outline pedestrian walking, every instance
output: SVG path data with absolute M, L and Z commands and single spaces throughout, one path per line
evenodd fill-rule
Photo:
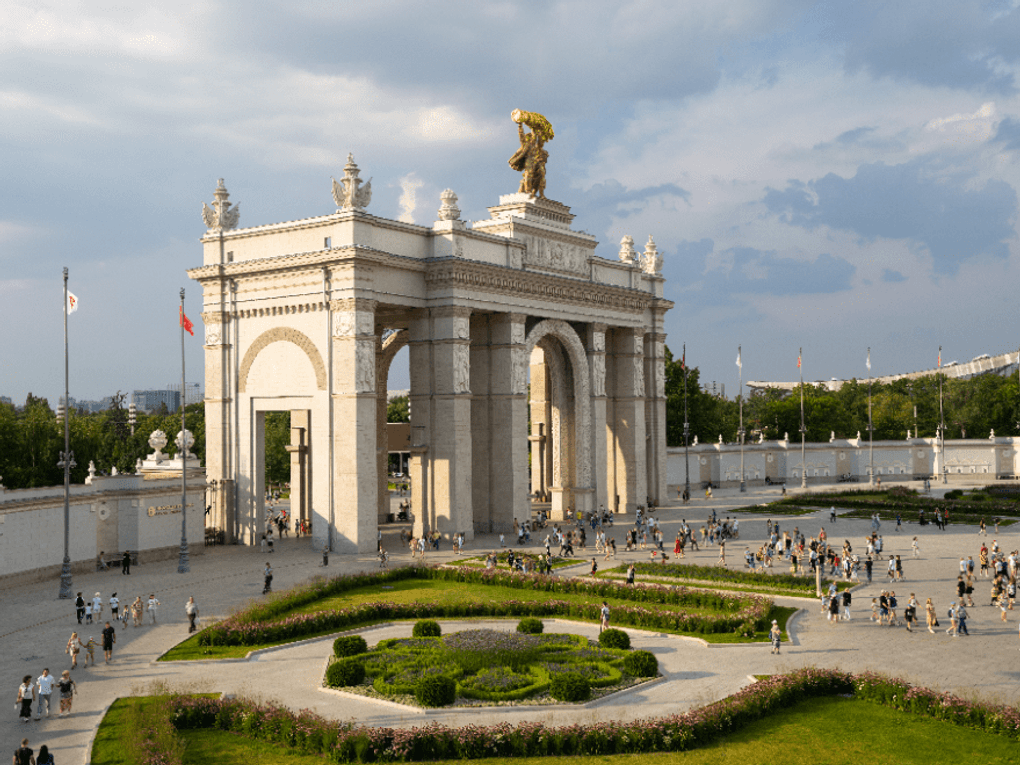
M 58 716 L 66 716 L 71 713 L 73 698 L 76 691 L 76 685 L 71 678 L 69 670 L 64 670 L 60 678 L 57 682 L 58 688 L 60 692 L 60 712 Z
M 125 551 L 123 555 L 121 563 L 122 571 L 121 570 L 122 575 L 130 575 L 131 557 L 129 552 Z
M 55 765 L 55 760 L 53 756 L 49 751 L 47 745 L 42 745 L 39 750 L 39 754 L 36 760 L 36 765 Z
M 626 583 L 629 585 L 634 585 L 635 581 L 636 567 L 633 561 L 629 566 L 627 570 L 627 576 Z
M 13 765 L 38 765 L 34 755 L 33 751 L 29 746 L 29 738 L 23 738 L 21 742 L 21 747 L 14 752 Z
M 103 608 L 102 598 L 100 592 L 96 592 L 92 602 L 92 615 L 97 622 L 99 621 Z
M 271 591 L 271 587 L 273 576 L 273 571 L 269 563 L 267 562 L 263 573 L 264 577 L 264 588 L 262 594 L 267 594 Z
M 113 647 L 116 641 L 115 631 L 108 620 L 102 632 L 102 640 L 105 662 L 107 664 L 111 663 Z
M 133 627 L 137 628 L 142 625 L 142 618 L 144 607 L 141 596 L 137 596 L 131 607 L 133 623 Z
M 82 596 L 82 592 L 78 592 L 76 597 L 75 604 L 77 620 L 78 625 L 82 624 L 85 614 L 85 602 Z
M 96 662 L 95 661 L 94 651 L 98 644 L 91 635 L 83 646 L 85 650 L 85 668 L 87 668 L 91 665 L 94 666 Z
M 191 596 L 185 606 L 186 613 L 189 620 L 189 634 L 193 633 L 197 630 L 196 623 L 196 619 L 198 616 L 198 608 L 193 596 Z
M 36 719 L 41 719 L 45 707 L 45 717 L 50 717 L 51 701 L 53 688 L 55 679 L 50 673 L 48 668 L 44 668 L 43 672 L 36 681 L 37 696 L 36 707 Z
M 781 634 L 781 629 L 779 628 L 777 620 L 773 620 L 770 632 L 770 638 L 772 645 L 771 654 L 780 654 Z
M 918 539 L 916 535 L 912 542 L 913 556 L 916 560 L 920 557 Z
M 83 647 L 77 632 L 72 632 L 65 649 L 65 653 L 71 656 L 72 664 L 70 669 L 77 669 L 78 654 Z
M 935 634 L 934 628 L 939 626 L 936 613 L 930 596 L 926 601 L 926 621 L 929 633 Z
M 154 625 L 157 623 L 157 610 L 160 605 L 160 601 L 156 599 L 155 595 L 150 593 L 147 603 L 147 610 L 149 615 L 150 623 Z
M 610 609 L 606 601 L 603 600 L 600 612 L 600 633 L 609 628 Z
M 110 598 L 108 602 L 111 612 L 112 619 L 115 621 L 119 618 L 119 599 L 115 591 Z
M 84 611 L 85 624 L 87 625 L 93 623 L 92 606 L 91 601 L 86 601 Z
M 31 720 L 32 714 L 32 705 L 35 698 L 35 687 L 32 682 L 32 675 L 26 675 L 18 689 L 16 702 L 20 704 L 19 716 L 20 716 L 22 723 L 27 723 Z

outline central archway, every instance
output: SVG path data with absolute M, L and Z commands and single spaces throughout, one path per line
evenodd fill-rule
M 527 334 L 525 344 L 529 358 L 536 347 L 542 350 L 549 364 L 552 399 L 552 418 L 549 435 L 553 455 L 552 486 L 552 512 L 554 518 L 563 519 L 571 509 L 590 510 L 595 488 L 593 479 L 592 452 L 592 421 L 590 379 L 587 356 L 583 342 L 570 324 L 561 320 L 546 319 L 538 322 Z

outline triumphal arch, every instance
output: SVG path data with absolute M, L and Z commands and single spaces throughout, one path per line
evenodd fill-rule
M 571 208 L 545 197 L 545 148 L 553 130 L 536 115 L 514 112 L 514 119 L 530 127 L 510 165 L 524 173 L 519 192 L 502 196 L 486 221 L 463 222 L 454 192 L 444 191 L 435 223 L 428 227 L 376 217 L 367 211 L 372 193 L 351 156 L 332 189 L 336 212 L 296 221 L 237 228 L 238 214 L 221 180 L 211 206 L 204 206 L 203 265 L 188 272 L 204 289 L 207 472 L 214 501 L 211 522 L 239 543 L 254 544 L 264 528 L 264 427 L 266 411 L 291 411 L 292 514 L 310 521 L 315 542 L 342 552 L 374 551 L 378 525 L 388 514 L 386 419 L 388 370 L 397 351 L 409 347 L 410 370 L 412 507 L 416 533 L 435 529 L 446 535 L 506 531 L 530 517 L 533 495 L 549 497 L 554 518 L 603 507 L 626 513 L 665 497 L 666 466 L 663 319 L 672 304 L 663 297 L 662 261 L 651 238 L 641 254 L 625 236 L 618 260 L 596 257 L 594 236 L 572 228 Z

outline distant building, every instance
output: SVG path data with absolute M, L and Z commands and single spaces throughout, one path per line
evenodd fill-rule
M 161 404 L 165 404 L 169 412 L 173 412 L 179 410 L 181 397 L 179 390 L 157 389 L 153 390 L 135 390 L 132 394 L 131 401 L 139 412 L 153 412 L 160 409 Z
M 4 396 L 0 396 L 0 404 L 8 404 L 13 405 L 13 401 L 10 397 Z

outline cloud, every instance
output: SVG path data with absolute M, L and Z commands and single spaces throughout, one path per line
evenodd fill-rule
M 845 178 L 832 173 L 811 182 L 790 181 L 784 190 L 768 189 L 762 201 L 768 210 L 785 222 L 811 230 L 823 227 L 852 232 L 866 242 L 881 238 L 906 240 L 928 250 L 935 273 L 955 274 L 964 260 L 981 255 L 1005 259 L 1009 254 L 1008 242 L 1015 238 L 1013 223 L 1017 209 L 1017 195 L 1012 186 L 1000 179 L 981 181 L 974 172 L 948 169 L 932 157 L 923 157 L 898 165 L 879 163 L 861 165 L 854 176 Z
M 977 0 L 956 0 L 934 4 L 927 0 L 860 0 L 854 3 L 829 5 L 826 34 L 844 42 L 844 63 L 848 72 L 866 71 L 875 77 L 919 83 L 925 86 L 1000 93 L 1016 92 L 1015 66 L 1020 56 L 1020 8 Z
M 399 183 L 401 190 L 401 194 L 399 198 L 399 204 L 401 209 L 398 220 L 409 223 L 415 223 L 413 214 L 417 204 L 416 198 L 418 189 L 424 186 L 424 182 L 413 173 L 411 173 L 401 178 Z
M 883 270 L 881 278 L 884 283 L 897 283 L 906 281 L 907 279 L 901 272 L 887 268 Z
M 994 118 L 996 111 L 994 102 L 987 102 L 981 106 L 978 110 L 971 114 L 964 114 L 958 113 L 948 117 L 932 119 L 926 126 L 926 129 L 931 130 L 945 131 L 946 129 L 959 123 L 987 122 Z
M 999 124 L 992 142 L 999 142 L 1003 143 L 1003 149 L 1007 151 L 1016 151 L 1020 150 L 1020 121 L 1012 117 L 1005 117 Z

